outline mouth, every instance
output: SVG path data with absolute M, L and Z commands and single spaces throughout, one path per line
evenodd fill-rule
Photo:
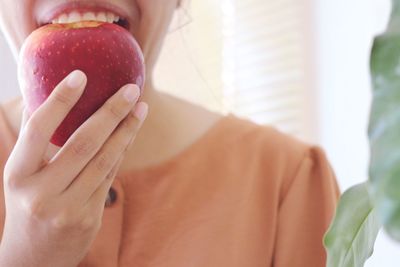
M 40 27 L 49 24 L 59 24 L 74 23 L 84 21 L 94 21 L 112 23 L 121 26 L 129 31 L 130 27 L 128 16 L 126 15 L 116 7 L 112 5 L 104 3 L 88 4 L 89 3 L 82 4 L 78 2 L 72 2 L 59 6 L 48 12 L 40 19 L 38 20 L 38 24 Z

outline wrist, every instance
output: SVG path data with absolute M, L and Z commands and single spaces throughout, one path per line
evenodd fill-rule
M 16 249 L 6 248 L 5 247 L 3 243 L 1 243 L 0 246 L 0 265 L 1 267 L 5 266 L 10 267 L 39 267 L 27 258 L 26 255 L 22 256 L 23 255 L 18 255 L 14 252 L 16 252 L 20 253 L 20 250 Z

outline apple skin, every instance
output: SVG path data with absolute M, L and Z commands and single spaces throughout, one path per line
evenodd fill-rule
M 58 84 L 71 72 L 78 69 L 84 72 L 88 79 L 84 93 L 79 100 L 55 132 L 51 139 L 51 143 L 59 147 L 63 146 L 71 135 L 116 92 L 123 86 L 129 83 L 137 84 L 141 89 L 141 94 L 143 93 L 145 74 L 144 58 L 141 49 L 131 34 L 122 27 L 115 24 L 91 21 L 85 21 L 68 24 L 48 24 L 32 32 L 25 41 L 20 51 L 18 66 L 18 79 L 28 114 L 32 114 L 47 98 Z M 101 130 L 100 124 L 97 129 Z

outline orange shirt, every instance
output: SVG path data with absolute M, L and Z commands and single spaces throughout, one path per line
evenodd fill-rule
M 324 267 L 326 257 L 321 240 L 333 216 L 339 192 L 334 175 L 322 150 L 302 143 L 269 127 L 264 127 L 230 115 L 223 118 L 201 138 L 177 156 L 159 165 L 137 170 L 115 179 L 113 186 L 117 198 L 104 212 L 102 227 L 88 254 L 79 266 L 96 267 L 294 267 Z M 4 164 L 16 140 L 2 114 L 0 120 L 0 168 L 4 168 Z M 1 190 L 0 211 L 0 230 L 2 230 L 5 215 L 3 190 Z

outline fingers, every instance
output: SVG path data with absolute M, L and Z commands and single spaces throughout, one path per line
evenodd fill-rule
M 22 116 L 20 128 L 19 135 L 21 135 L 21 134 L 24 130 L 27 122 L 30 116 L 29 113 L 25 107 L 24 107 L 22 112 Z
M 93 212 L 96 214 L 102 214 L 104 210 L 105 205 L 110 201 L 108 198 L 108 194 L 112 185 L 116 175 L 124 158 L 124 154 L 123 156 L 121 156 L 117 163 L 108 175 L 106 179 L 103 180 L 103 181 L 93 194 L 90 197 L 88 201 L 84 204 L 84 208 Z
M 58 146 L 51 143 L 49 143 L 48 148 L 45 155 L 43 159 L 46 164 L 47 165 L 55 155 L 59 152 L 61 148 Z
M 28 176 L 36 172 L 41 167 L 44 155 L 47 149 L 51 137 L 59 125 L 63 120 L 79 99 L 83 92 L 87 81 L 84 73 L 77 70 L 68 75 L 53 91 L 46 100 L 30 117 L 25 113 L 22 124 L 24 128 L 21 128 L 20 135 L 12 155 L 14 164 L 13 169 L 18 170 L 19 176 L 24 177 Z
M 106 180 L 113 180 L 116 173 L 120 161 L 128 147 L 131 143 L 138 132 L 147 114 L 147 104 L 142 102 L 137 104 L 134 111 L 129 114 L 113 133 L 101 149 L 74 181 L 72 183 L 66 191 L 65 193 L 71 201 L 76 201 L 77 204 L 86 203 L 104 182 Z M 102 202 L 104 203 L 104 198 Z
M 62 192 L 66 189 L 101 148 L 120 123 L 133 108 L 140 95 L 140 89 L 135 85 L 130 84 L 123 87 L 113 96 L 94 114 L 82 125 L 75 132 L 61 149 L 48 164 L 44 170 L 49 178 L 49 183 L 53 183 L 55 187 L 58 187 L 58 192 Z M 104 157 L 112 157 L 109 155 L 104 155 Z

